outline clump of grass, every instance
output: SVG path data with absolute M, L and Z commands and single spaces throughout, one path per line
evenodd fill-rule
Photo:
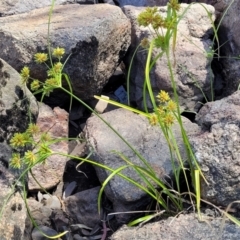
M 170 0 L 167 7 L 167 14 L 165 18 L 161 16 L 157 8 L 147 8 L 138 17 L 139 25 L 153 28 L 155 35 L 152 40 L 144 39 L 140 45 L 148 50 L 145 69 L 145 79 L 143 89 L 145 111 L 141 111 L 130 106 L 95 96 L 95 97 L 144 116 L 148 118 L 150 124 L 159 126 L 163 133 L 169 148 L 175 180 L 177 184 L 177 192 L 166 185 L 164 180 L 159 179 L 147 160 L 108 123 L 90 107 L 78 97 L 73 94 L 70 79 L 63 71 L 66 61 L 61 63 L 65 50 L 64 48 L 58 47 L 51 50 L 50 42 L 49 40 L 48 53 L 36 53 L 34 57 L 36 63 L 41 64 L 45 64 L 47 71 L 48 77 L 44 83 L 30 77 L 30 70 L 26 65 L 21 72 L 22 83 L 25 85 L 29 84 L 31 89 L 35 94 L 42 93 L 42 99 L 52 93 L 54 89 L 60 89 L 71 96 L 71 100 L 76 99 L 104 122 L 135 154 L 143 164 L 143 166 L 133 164 L 129 158 L 118 152 L 114 152 L 125 161 L 125 165 L 123 165 L 117 169 L 112 169 L 89 159 L 90 156 L 82 158 L 58 152 L 51 151 L 51 145 L 57 141 L 67 140 L 69 139 L 53 139 L 46 133 L 40 132 L 36 124 L 30 123 L 28 129 L 23 133 L 15 133 L 10 142 L 11 145 L 15 151 L 12 156 L 10 163 L 11 168 L 24 170 L 17 181 L 24 181 L 27 174 L 31 173 L 31 169 L 38 164 L 44 164 L 49 156 L 56 154 L 76 159 L 82 162 L 87 162 L 104 169 L 110 173 L 108 177 L 103 183 L 98 198 L 98 207 L 100 213 L 101 203 L 101 198 L 105 187 L 114 176 L 117 175 L 136 186 L 154 199 L 160 205 L 161 213 L 165 211 L 172 213 L 173 206 L 176 213 L 183 209 L 183 199 L 180 190 L 180 183 L 179 179 L 180 171 L 184 173 L 185 180 L 188 190 L 188 194 L 194 209 L 195 203 L 200 219 L 200 203 L 202 200 L 200 194 L 200 177 L 204 177 L 192 151 L 190 143 L 186 132 L 183 126 L 179 104 L 177 90 L 173 70 L 175 63 L 174 55 L 177 37 L 177 25 L 190 6 L 180 16 L 178 13 L 180 6 L 177 0 Z M 151 84 L 150 73 L 157 60 L 164 56 L 167 58 L 168 67 L 174 95 L 172 99 L 166 91 L 160 91 L 158 95 L 154 96 Z M 172 131 L 172 126 L 175 122 L 178 124 L 181 130 L 182 137 L 187 155 L 187 159 L 182 158 L 177 141 Z M 127 168 L 131 168 L 138 173 L 145 184 L 139 183 L 126 176 L 121 172 Z M 150 214 L 142 218 L 138 219 L 128 224 L 130 226 L 150 220 L 159 214 Z M 149 95 L 153 108 L 153 112 L 149 114 L 146 102 L 147 95 Z M 29 215 L 35 227 L 38 227 L 32 217 L 26 201 L 27 192 L 24 187 L 24 198 Z M 52 0 L 52 4 L 49 16 L 49 25 L 51 17 L 55 0 Z M 186 171 L 190 171 L 192 180 L 189 184 Z M 70 91 L 63 87 L 62 82 L 67 81 Z M 51 237 L 43 235 L 51 239 L 58 238 L 67 232 Z M 153 57 L 153 49 L 159 49 L 157 56 Z M 190 191 L 190 185 L 194 186 L 195 194 Z M 22 157 L 19 152 L 22 148 L 25 152 Z M 237 221 L 225 214 L 227 216 L 237 224 Z M 163 194 L 167 195 L 167 201 L 162 196 Z M 46 65 L 47 61 L 50 61 L 50 66 Z M 171 53 L 173 56 L 173 62 L 171 59 Z M 53 58 L 57 60 L 53 64 Z M 186 169 L 186 163 L 188 163 L 188 169 Z

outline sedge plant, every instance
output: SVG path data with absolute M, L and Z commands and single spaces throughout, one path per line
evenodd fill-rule
M 101 99 L 134 112 L 136 112 L 148 117 L 151 125 L 158 125 L 161 129 L 168 145 L 174 174 L 178 192 L 181 192 L 179 179 L 180 171 L 183 172 L 188 191 L 191 192 L 191 185 L 194 186 L 196 193 L 200 195 L 199 184 L 196 184 L 195 179 L 195 171 L 197 171 L 204 177 L 192 151 L 191 146 L 182 122 L 181 113 L 173 69 L 175 62 L 174 55 L 177 37 L 177 26 L 182 16 L 179 17 L 178 12 L 180 9 L 180 4 L 175 0 L 170 0 L 167 7 L 166 17 L 162 17 L 156 7 L 152 8 L 147 8 L 138 16 L 137 20 L 140 26 L 152 28 L 154 34 L 153 38 L 150 42 L 148 39 L 143 39 L 141 43 L 142 47 L 148 50 L 145 69 L 145 79 L 143 89 L 143 99 L 145 112 L 137 111 L 129 106 L 128 106 L 101 98 L 97 97 L 96 98 Z M 170 79 L 172 84 L 173 93 L 173 99 L 171 99 L 168 93 L 162 90 L 161 90 L 157 96 L 154 95 L 151 84 L 150 73 L 158 59 L 166 56 Z M 187 161 L 182 158 L 178 144 L 172 130 L 172 126 L 174 123 L 178 124 L 181 130 L 183 140 L 186 152 L 188 156 Z M 153 108 L 153 112 L 149 114 L 147 106 L 147 95 L 149 95 Z M 192 182 L 189 184 L 187 176 L 186 161 L 189 166 L 189 170 L 191 174 Z M 158 53 L 153 57 L 153 49 L 157 49 Z M 180 198 L 179 201 L 179 206 L 183 206 Z M 189 194 L 191 200 L 193 195 Z
M 201 202 L 204 202 L 214 207 L 226 217 L 239 226 L 239 221 L 228 213 L 228 209 L 225 211 L 221 210 L 212 204 L 202 199 L 201 198 L 201 185 L 200 187 L 201 178 L 208 184 L 200 168 L 193 152 L 186 132 L 183 125 L 181 115 L 174 73 L 173 69 L 176 63 L 175 56 L 175 49 L 177 37 L 177 26 L 187 11 L 191 6 L 191 4 L 179 15 L 180 6 L 177 0 L 170 0 L 167 7 L 166 17 L 162 17 L 157 8 L 148 8 L 138 15 L 137 21 L 140 26 L 147 27 L 153 32 L 152 40 L 147 39 L 143 39 L 140 44 L 136 49 L 131 60 L 127 77 L 128 105 L 126 105 L 109 100 L 103 97 L 94 96 L 99 99 L 142 115 L 148 118 L 151 125 L 158 125 L 161 129 L 167 142 L 172 160 L 172 164 L 178 191 L 175 192 L 181 207 L 182 200 L 180 190 L 179 173 L 183 172 L 188 191 L 186 194 L 188 194 L 194 209 L 196 205 L 199 219 L 202 220 L 201 213 Z M 135 56 L 141 47 L 147 50 L 147 56 L 145 68 L 145 79 L 143 87 L 143 94 L 144 112 L 131 107 L 129 98 L 130 94 L 129 82 L 131 69 Z M 166 58 L 169 71 L 169 76 L 172 84 L 173 94 L 173 99 L 170 98 L 168 93 L 161 90 L 157 96 L 154 95 L 151 84 L 150 74 L 157 61 L 162 57 Z M 187 159 L 183 159 L 180 153 L 176 139 L 171 128 L 175 121 L 180 127 L 184 144 L 188 157 Z M 218 46 L 217 50 L 213 50 L 213 45 L 211 49 L 204 54 L 208 58 L 218 57 L 220 47 L 217 32 L 221 22 L 215 28 L 211 14 L 203 4 L 198 4 L 205 9 L 212 24 L 214 32 L 214 39 Z M 149 96 L 153 107 L 153 112 L 149 114 L 147 106 L 147 96 Z M 211 80 L 211 100 L 214 100 L 213 83 Z M 186 171 L 190 171 L 192 181 L 189 183 Z M 234 1 L 232 0 L 225 12 L 224 11 L 223 17 Z M 129 224 L 132 225 L 142 221 L 138 219 Z M 195 192 L 192 192 L 190 186 L 193 186 Z M 203 91 L 203 97 L 207 99 Z M 148 218 L 143 217 L 145 222 Z M 185 168 L 187 164 L 189 169 Z M 152 216 L 148 216 L 150 220 Z M 159 50 L 157 52 L 153 50 Z
M 53 139 L 46 133 L 41 133 L 35 124 L 30 123 L 28 129 L 23 133 L 15 133 L 10 142 L 11 146 L 16 150 L 13 154 L 10 164 L 11 168 L 21 169 L 23 170 L 18 180 L 23 182 L 27 175 L 31 173 L 32 168 L 38 164 L 44 164 L 51 155 L 59 155 L 78 160 L 81 162 L 87 162 L 104 169 L 109 172 L 109 176 L 102 184 L 98 199 L 98 207 L 100 213 L 101 203 L 101 198 L 105 187 L 114 176 L 117 175 L 136 186 L 147 194 L 158 203 L 163 210 L 161 211 L 171 212 L 169 206 L 169 199 L 177 213 L 183 209 L 181 190 L 179 179 L 180 170 L 184 173 L 186 183 L 191 204 L 195 207 L 193 198 L 195 198 L 197 209 L 200 217 L 200 177 L 204 177 L 192 151 L 191 146 L 182 122 L 176 85 L 173 72 L 174 62 L 170 56 L 174 55 L 177 37 L 177 25 L 182 18 L 178 14 L 180 7 L 177 0 L 170 0 L 167 7 L 167 14 L 165 18 L 161 16 L 156 8 L 148 8 L 138 16 L 139 25 L 147 27 L 151 27 L 154 31 L 155 35 L 151 41 L 145 39 L 141 44 L 148 52 L 145 69 L 145 77 L 143 94 L 145 101 L 145 111 L 138 110 L 128 105 L 124 105 L 107 99 L 103 97 L 95 97 L 149 118 L 149 124 L 159 126 L 163 133 L 169 148 L 175 178 L 177 185 L 177 192 L 167 185 L 164 180 L 159 179 L 157 175 L 146 159 L 117 131 L 96 112 L 73 93 L 69 76 L 64 73 L 63 70 L 67 60 L 63 64 L 61 61 L 65 53 L 65 49 L 60 47 L 52 48 L 49 40 L 48 53 L 36 53 L 34 57 L 36 63 L 46 65 L 48 77 L 44 82 L 31 78 L 30 69 L 26 66 L 22 69 L 21 74 L 22 82 L 26 87 L 27 83 L 35 94 L 42 94 L 42 101 L 44 96 L 48 96 L 56 89 L 60 89 L 70 95 L 71 99 L 77 100 L 103 121 L 138 157 L 142 163 L 142 166 L 133 164 L 130 159 L 119 152 L 114 152 L 126 163 L 117 169 L 113 169 L 89 159 L 89 156 L 85 158 L 81 158 L 59 152 L 52 152 L 50 146 L 58 141 L 69 140 L 67 139 Z M 166 91 L 160 91 L 158 95 L 154 96 L 151 85 L 150 73 L 157 60 L 163 56 L 167 58 L 170 78 L 174 94 L 172 99 Z M 172 126 L 175 122 L 178 124 L 181 130 L 182 137 L 188 158 L 186 160 L 182 158 L 177 141 L 172 131 Z M 144 184 L 137 182 L 122 173 L 125 168 L 131 168 L 140 176 Z M 137 223 L 145 222 L 156 216 L 156 214 L 150 214 L 129 224 L 133 225 Z M 146 102 L 147 94 L 149 95 L 153 108 L 153 112 L 149 113 Z M 24 190 L 24 197 L 28 212 L 33 223 L 37 227 L 32 217 L 26 201 L 26 190 Z M 191 183 L 188 182 L 186 171 L 190 171 L 192 179 Z M 52 13 L 53 7 L 55 1 L 52 0 L 52 5 L 49 16 L 49 26 Z M 22 157 L 18 152 L 20 148 L 26 148 L 25 152 Z M 58 238 L 67 232 L 65 232 L 53 237 L 43 235 L 51 239 Z M 159 49 L 159 53 L 153 57 L 153 49 Z M 69 88 L 67 89 L 62 85 L 63 81 L 67 82 Z M 195 193 L 191 193 L 191 185 L 194 186 Z M 163 194 L 167 195 L 168 201 L 161 195 Z M 186 169 L 186 162 L 187 162 L 190 170 Z M 46 64 L 50 61 L 50 65 Z

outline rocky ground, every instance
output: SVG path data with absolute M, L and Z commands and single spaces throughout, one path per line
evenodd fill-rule
M 218 58 L 213 55 L 206 55 L 213 45 L 213 30 L 209 16 L 217 23 L 230 1 L 203 0 L 198 2 L 210 4 L 203 8 L 196 4 L 191 7 L 178 26 L 178 36 L 175 56 L 177 61 L 174 70 L 181 109 L 195 114 L 184 114 L 183 123 L 188 134 L 193 151 L 208 183 L 201 181 L 201 196 L 205 202 L 202 206 L 202 220 L 197 215 L 186 197 L 184 211 L 174 216 L 167 215 L 162 209 L 158 209 L 158 215 L 152 222 L 132 228 L 125 226 L 129 221 L 143 215 L 135 212 L 149 209 L 156 210 L 155 203 L 140 189 L 118 177 L 114 177 L 105 189 L 99 214 L 97 204 L 98 195 L 102 184 L 109 175 L 109 171 L 65 156 L 56 154 L 48 158 L 47 162 L 32 168 L 32 174 L 25 181 L 28 193 L 27 203 L 33 219 L 37 227 L 30 220 L 22 197 L 24 184 L 16 181 L 23 171 L 12 170 L 8 165 L 13 150 L 8 143 L 15 132 L 25 132 L 30 120 L 36 122 L 42 132 L 46 131 L 58 141 L 51 145 L 51 151 L 74 155 L 79 158 L 86 157 L 91 153 L 90 159 L 114 169 L 124 164 L 123 159 L 112 150 L 120 152 L 135 164 L 142 166 L 139 159 L 114 132 L 88 109 L 75 100 L 69 112 L 69 97 L 61 91 L 55 91 L 41 103 L 27 88 L 22 86 L 19 73 L 25 65 L 30 67 L 32 77 L 42 80 L 46 79 L 46 70 L 43 65 L 36 65 L 32 56 L 37 52 L 47 52 L 49 1 L 16 1 L 11 4 L 4 0 L 0 1 L 0 184 L 1 189 L 0 198 L 1 215 L 0 228 L 0 239 L 38 240 L 47 238 L 42 235 L 40 231 L 52 236 L 64 231 L 69 232 L 60 238 L 64 240 L 93 239 L 212 239 L 240 239 L 240 229 L 221 215 L 221 210 L 240 198 L 238 169 L 240 164 L 239 145 L 240 139 L 239 130 L 240 94 L 238 90 L 239 84 L 239 18 L 237 10 L 240 6 L 239 0 L 234 2 L 225 16 L 218 33 L 222 54 L 228 58 Z M 144 37 L 151 38 L 151 30 L 138 26 L 135 21 L 139 13 L 147 6 L 165 6 L 168 0 L 107 0 L 102 1 L 86 0 L 74 1 L 56 0 L 51 23 L 51 42 L 53 47 L 63 46 L 66 51 L 63 61 L 69 57 L 64 69 L 71 79 L 75 95 L 84 101 L 96 111 L 146 158 L 158 177 L 173 187 L 172 168 L 168 146 L 159 128 L 149 125 L 148 119 L 129 111 L 112 106 L 102 101 L 94 99 L 93 95 L 104 95 L 118 102 L 126 103 L 126 75 L 133 52 Z M 131 105 L 143 109 L 143 98 L 142 94 L 146 53 L 140 50 L 135 56 L 130 77 Z M 154 93 L 164 90 L 173 95 L 165 57 L 156 63 L 151 79 Z M 180 148 L 181 155 L 186 156 L 179 126 L 175 124 L 172 128 Z M 123 170 L 124 174 L 144 186 L 144 182 L 131 168 Z M 238 217 L 239 207 L 235 202 L 230 209 L 231 214 Z M 191 1 L 182 1 L 181 12 L 185 9 Z M 166 7 L 160 7 L 161 14 L 166 14 Z M 43 188 L 39 187 L 33 176 L 35 177 Z M 67 141 L 60 140 L 70 137 Z

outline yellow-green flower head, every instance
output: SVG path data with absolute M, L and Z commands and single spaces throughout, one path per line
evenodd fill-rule
M 52 139 L 49 133 L 44 132 L 41 136 L 40 139 L 41 142 L 48 142 L 52 140 Z
M 161 106 L 158 106 L 157 110 L 160 117 L 166 116 L 165 115 L 165 110 L 164 106 L 160 105 Z
M 174 116 L 172 114 L 168 113 L 167 113 L 164 118 L 164 124 L 168 127 L 172 126 L 174 122 Z
M 21 133 L 15 133 L 13 137 L 12 137 L 10 141 L 10 145 L 13 147 L 24 147 L 26 143 L 27 143 L 25 134 Z
M 166 48 L 165 43 L 165 36 L 162 36 L 160 35 L 156 37 L 154 41 L 155 47 L 158 48 L 162 49 L 163 50 Z
M 179 11 L 181 6 L 180 5 L 178 2 L 178 0 L 169 0 L 168 6 L 176 11 Z
M 40 87 L 40 82 L 37 80 L 33 80 L 33 81 L 30 86 L 32 91 L 35 91 L 39 89 Z
M 36 53 L 34 56 L 35 62 L 37 63 L 41 63 L 39 64 L 46 62 L 48 59 L 48 55 L 45 53 Z
M 50 78 L 45 81 L 46 86 L 47 86 L 54 87 L 52 88 L 58 87 L 58 80 L 55 78 Z
M 145 10 L 138 15 L 137 20 L 139 25 L 142 26 L 146 27 L 154 22 L 154 19 L 155 15 L 158 11 L 157 7 L 152 7 L 154 8 L 147 7 Z
M 157 97 L 160 102 L 165 103 L 169 101 L 170 99 L 169 94 L 166 92 L 162 90 L 161 90 L 159 94 L 158 93 Z
M 31 123 L 30 123 L 26 132 L 32 135 L 35 135 L 39 133 L 40 131 L 39 126 L 35 124 Z
M 29 80 L 30 75 L 30 71 L 28 67 L 24 66 L 20 73 L 20 74 L 22 81 L 23 85 L 25 83 L 27 83 L 28 78 Z
M 177 107 L 176 103 L 172 100 L 170 100 L 167 104 L 167 110 L 172 111 L 176 111 Z
M 21 167 L 21 158 L 19 153 L 14 153 L 12 156 L 11 160 L 10 158 L 10 165 L 9 163 L 10 167 L 17 169 L 20 169 Z
M 64 65 L 60 62 L 56 62 L 58 63 L 54 64 L 54 72 L 56 73 L 60 73 L 62 70 L 62 66 Z
M 54 48 L 53 51 L 53 56 L 59 59 L 61 59 L 61 58 L 65 53 L 65 49 L 63 48 L 56 47 L 58 48 Z
M 52 151 L 49 147 L 49 144 L 45 142 L 41 144 L 39 148 L 39 151 L 38 152 L 39 156 L 46 155 L 51 155 Z
M 150 114 L 149 119 L 150 124 L 153 125 L 157 125 L 158 121 L 158 117 L 155 113 L 151 113 L 153 114 Z
M 28 150 L 29 151 L 25 152 L 24 159 L 26 164 L 28 165 L 32 165 L 36 162 L 37 158 L 36 156 L 32 151 Z
M 144 48 L 146 49 L 149 48 L 150 44 L 148 39 L 147 38 L 143 38 L 141 41 L 140 45 Z

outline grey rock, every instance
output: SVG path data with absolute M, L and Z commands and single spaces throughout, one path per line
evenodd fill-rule
M 64 191 L 63 195 L 63 199 L 64 199 L 70 196 L 72 193 L 76 188 L 77 187 L 77 183 L 74 181 L 70 183 L 69 183 Z
M 101 219 L 98 213 L 97 203 L 98 195 L 100 188 L 101 187 L 96 187 L 91 189 L 90 189 L 80 192 L 77 193 L 68 197 L 64 200 L 65 208 L 67 215 L 74 220 L 74 222 L 78 223 L 79 224 L 83 224 L 89 227 L 95 227 L 95 225 L 99 223 Z
M 68 137 L 68 113 L 64 110 L 56 106 L 53 110 L 48 106 L 43 103 L 39 103 L 39 116 L 37 120 L 37 125 L 39 126 L 41 133 L 47 132 L 53 139 L 66 138 Z M 67 157 L 61 156 L 56 154 L 51 156 L 46 160 L 46 164 L 39 164 L 33 167 L 32 171 L 35 177 L 39 182 L 45 189 L 49 189 L 55 187 L 62 179 L 65 167 L 67 161 Z M 58 152 L 68 154 L 68 142 L 63 140 L 50 145 L 50 149 L 54 152 Z M 30 174 L 28 183 L 29 191 L 41 190 L 39 186 Z M 35 140 L 36 141 L 40 140 L 37 137 Z
M 1 17 L 9 15 L 24 13 L 28 12 L 34 9 L 42 8 L 44 7 L 51 6 L 51 1 L 47 0 L 40 0 L 42 1 L 34 0 L 11 0 L 11 2 L 10 2 L 7 0 L 0 0 L 0 15 Z M 55 0 L 55 5 L 65 4 L 69 3 L 73 3 L 76 1 L 74 0 Z
M 239 186 L 240 182 L 239 176 L 240 172 L 240 157 L 239 153 L 240 149 L 240 92 L 238 91 L 230 96 L 221 100 L 208 103 L 200 110 L 196 119 L 204 131 L 196 137 L 192 137 L 191 141 L 195 155 L 203 172 L 208 184 L 202 181 L 201 186 L 201 192 L 202 198 L 218 205 L 225 206 L 225 207 L 232 202 L 240 199 L 240 190 Z
M 238 89 L 240 82 L 239 58 L 240 38 L 240 27 L 238 23 L 239 21 L 239 13 L 238 9 L 240 8 L 240 1 L 233 1 L 233 3 L 229 9 L 224 17 L 218 32 L 219 44 L 221 47 L 221 57 L 224 57 L 219 59 L 220 63 L 220 68 L 219 72 L 220 72 L 224 80 L 225 85 L 223 91 L 223 95 L 226 96 L 230 95 Z M 232 1 L 228 0 L 219 1 L 222 5 L 222 9 L 226 9 Z
M 85 110 L 83 106 L 84 105 L 79 105 L 81 104 L 74 106 L 72 106 L 72 107 L 69 114 L 69 120 L 75 120 L 80 119 L 83 115 L 84 110 Z
M 57 196 L 51 196 L 47 199 L 46 200 L 46 207 L 53 209 L 61 209 L 61 205 L 60 201 Z
M 164 182 L 164 177 L 172 175 L 172 168 L 171 159 L 168 146 L 162 132 L 158 126 L 151 127 L 147 118 L 144 117 L 123 109 L 117 109 L 101 115 L 109 124 L 121 134 L 124 139 L 125 139 L 142 155 L 155 171 L 157 177 L 161 178 Z M 89 149 L 94 150 L 91 159 L 110 168 L 115 169 L 126 164 L 119 155 L 112 151 L 118 152 L 129 158 L 132 163 L 140 166 L 144 166 L 140 160 L 132 150 L 100 119 L 94 116 L 88 119 L 84 131 L 88 144 Z M 117 176 L 116 176 L 106 185 L 105 192 L 108 198 L 113 202 L 114 212 L 121 211 L 119 212 L 135 210 L 145 204 L 146 204 L 146 193 L 136 187 L 132 184 Z M 144 186 L 145 184 L 138 174 L 132 168 L 127 168 L 122 171 L 123 174 Z M 178 143 L 182 157 L 186 156 L 179 127 L 175 124 L 172 129 Z M 183 118 L 184 125 L 188 131 L 188 135 L 193 135 L 200 131 L 199 130 L 198 126 Z M 100 182 L 103 182 L 110 174 L 110 172 L 99 167 L 95 167 Z M 117 215 L 115 216 L 121 221 L 127 222 L 126 221 L 123 216 Z
M 212 44 L 211 36 L 212 30 L 211 22 L 204 8 L 198 4 L 194 4 L 189 8 L 184 16 L 178 24 L 178 31 L 175 55 L 176 64 L 174 68 L 173 60 L 172 59 L 173 71 L 180 104 L 183 109 L 187 109 L 193 111 L 197 111 L 201 106 L 200 102 L 203 102 L 204 97 L 202 91 L 208 96 L 209 96 L 211 88 L 211 81 L 213 81 L 213 74 L 211 68 L 212 57 L 207 58 L 204 53 L 209 50 Z M 136 55 L 131 69 L 130 84 L 131 99 L 141 108 L 143 108 L 143 97 L 142 95 L 147 53 L 141 48 Z M 133 53 L 144 37 L 148 38 L 150 42 L 154 33 L 148 27 L 139 27 L 136 20 L 137 17 L 145 8 L 129 6 L 124 6 L 123 11 L 130 20 L 132 24 L 132 42 L 130 50 L 125 61 L 126 65 L 129 66 Z M 167 61 L 165 55 L 157 61 L 155 66 L 151 73 L 151 83 L 154 95 L 158 94 L 160 90 L 164 90 L 172 94 L 173 93 Z M 208 5 L 204 5 L 212 15 L 212 19 L 214 22 L 214 7 Z M 159 7 L 159 10 L 162 16 L 166 16 L 167 7 Z M 186 4 L 181 4 L 181 12 L 189 6 Z M 153 56 L 160 52 L 154 49 Z M 147 104 L 150 109 L 152 106 L 149 100 Z
M 77 3 L 82 4 L 97 4 L 98 2 L 98 0 L 76 0 Z
M 58 232 L 62 232 L 65 231 L 65 227 L 68 226 L 69 226 L 69 219 L 67 215 L 66 217 L 66 213 L 59 209 L 54 209 L 52 212 L 51 216 L 50 216 L 52 224 L 53 222 L 54 224 L 54 230 L 55 228 Z M 67 239 L 68 239 L 65 234 L 64 240 Z
M 15 239 L 26 240 L 30 239 L 28 227 L 31 228 L 31 225 L 27 226 L 28 220 L 27 213 L 24 202 L 20 194 L 22 186 L 17 183 L 16 188 L 18 192 L 13 195 L 8 195 L 14 192 L 13 184 L 19 177 L 22 171 L 14 170 L 9 168 L 9 163 L 12 153 L 12 149 L 8 144 L 12 136 L 17 132 L 24 132 L 27 128 L 31 118 L 33 123 L 36 120 L 38 109 L 36 100 L 29 90 L 21 84 L 20 76 L 12 67 L 7 64 L 4 60 L 0 59 L 0 174 L 0 209 L 3 213 L 0 218 L 0 239 L 6 240 L 11 239 Z
M 52 209 L 49 208 L 45 206 L 43 206 L 43 204 L 39 202 L 34 199 L 27 199 L 28 206 L 30 210 L 32 217 L 35 221 L 38 226 L 44 225 L 49 226 L 51 226 L 50 217 L 52 213 Z
M 112 0 L 103 0 L 104 3 L 113 4 L 111 5 L 116 5 L 114 1 Z
M 48 236 L 51 236 L 52 237 L 57 235 L 59 233 L 54 230 L 46 226 L 38 226 L 38 227 L 42 232 Z M 42 235 L 42 233 L 36 228 L 35 227 L 32 233 L 32 240 L 47 240 L 50 239 Z
M 32 118 L 33 123 L 35 121 L 38 113 L 38 106 L 35 98 L 29 90 L 21 84 L 20 75 L 7 63 L 4 60 L 0 59 L 0 123 L 0 142 L 4 142 L 7 143 L 15 132 L 24 132 L 27 128 L 30 122 L 29 113 Z
M 0 211 L 1 211 L 3 207 L 3 211 L 0 220 L 1 224 L 0 225 L 0 239 L 3 240 L 13 239 L 26 240 L 30 240 L 31 238 L 31 224 L 28 218 L 27 212 L 24 201 L 21 196 L 19 192 L 18 192 L 13 195 L 8 199 L 9 195 L 11 192 L 10 186 L 7 190 L 6 187 L 6 183 L 2 181 L 1 177 L 0 179 L 0 185 L 1 189 L 0 200 Z
M 166 220 L 144 225 L 143 227 L 131 227 L 124 226 L 111 236 L 111 240 L 120 240 L 124 239 L 133 240 L 137 239 L 166 240 L 194 240 L 198 239 L 217 240 L 238 240 L 240 235 L 240 228 L 237 226 L 227 221 L 223 223 L 221 219 L 211 219 L 204 216 L 205 221 L 199 221 L 197 217 L 193 213 L 188 215 L 181 215 L 175 218 L 171 217 Z
M 104 86 L 119 64 L 122 58 L 125 54 L 130 43 L 130 23 L 119 7 L 106 4 L 82 5 L 75 4 L 55 6 L 51 21 L 51 31 L 50 36 L 52 47 L 61 47 L 65 48 L 66 52 L 64 60 L 71 54 L 63 71 L 69 75 L 75 94 L 82 99 L 89 99 L 95 94 L 99 94 Z M 47 36 L 49 8 L 42 8 L 29 12 L 29 13 L 0 18 L 0 57 L 4 58 L 19 71 L 26 65 L 30 67 L 32 77 L 43 81 L 47 78 L 46 69 L 43 65 L 36 64 L 33 60 L 33 55 L 38 52 L 47 52 Z M 51 94 L 60 106 L 65 102 L 61 92 L 57 91 L 55 95 Z
M 204 106 L 199 112 L 196 117 L 196 121 L 203 129 L 208 130 L 212 127 L 211 126 L 217 123 L 229 123 L 236 122 L 236 123 L 240 121 L 240 100 L 239 98 L 240 92 L 238 91 L 233 94 L 227 97 L 217 101 L 211 102 L 206 103 Z
M 83 157 L 86 153 L 86 143 L 84 142 L 82 142 L 78 139 L 73 140 L 69 141 L 69 155 L 80 157 Z
M 141 6 L 152 6 L 150 7 L 157 6 L 164 6 L 170 1 L 168 0 L 116 0 L 116 2 L 120 5 L 118 6 L 122 7 L 126 5 Z

